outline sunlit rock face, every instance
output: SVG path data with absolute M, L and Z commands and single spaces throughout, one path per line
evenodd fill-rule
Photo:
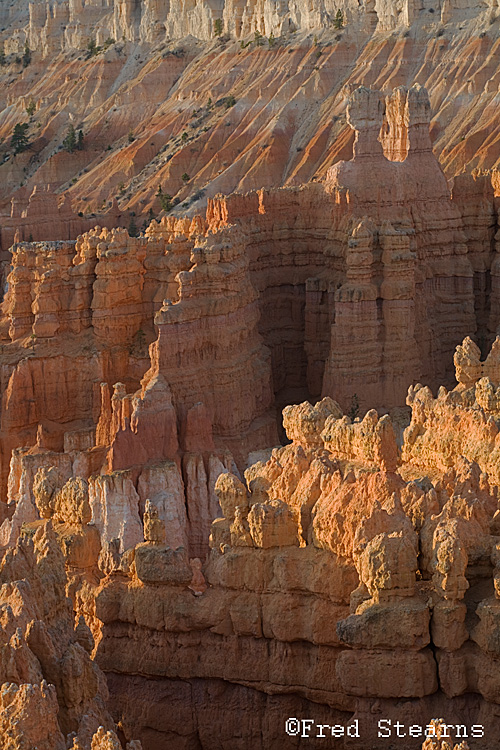
M 496 17 L 488 5 L 383 3 L 306 6 L 295 3 L 193 5 L 101 0 L 94 2 L 0 3 L 5 62 L 1 67 L 0 229 L 3 299 L 0 321 L 0 623 L 0 736 L 9 738 L 8 750 L 157 750 L 297 747 L 283 725 L 287 716 L 311 716 L 317 723 L 360 726 L 359 750 L 393 747 L 395 737 L 377 736 L 378 720 L 435 727 L 435 739 L 408 734 L 407 750 L 495 748 L 499 736 L 498 625 L 500 588 L 498 434 L 500 409 L 498 225 Z M 30 148 L 15 155 L 10 140 L 14 123 L 29 121 Z M 71 123 L 84 139 L 77 149 L 62 145 Z

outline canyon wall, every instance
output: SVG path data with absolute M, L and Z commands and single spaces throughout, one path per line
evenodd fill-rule
M 0 674 L 2 693 L 0 704 L 0 741 L 3 748 L 38 748 L 42 750 L 111 750 L 122 747 L 115 732 L 116 727 L 106 707 L 109 695 L 104 675 L 90 655 L 95 643 L 92 634 L 82 617 L 75 622 L 65 566 L 65 557 L 60 547 L 66 550 L 66 563 L 82 566 L 92 555 L 92 549 L 101 546 L 95 528 L 85 528 L 89 519 L 78 505 L 78 487 L 67 488 L 54 519 L 37 521 L 3 557 L 0 567 L 0 595 L 2 624 Z M 47 481 L 38 484 L 38 499 L 46 498 Z M 127 750 L 141 750 L 140 742 L 132 741 L 127 744 Z M 48 519 L 48 514 L 41 504 L 42 517 Z
M 26 34 L 33 49 L 41 49 L 45 55 L 62 48 L 84 46 L 89 37 L 96 35 L 99 44 L 110 38 L 145 43 L 152 43 L 164 37 L 181 38 L 190 35 L 205 41 L 213 39 L 215 20 L 222 20 L 222 31 L 238 39 L 258 31 L 263 34 L 278 36 L 290 32 L 335 28 L 336 14 L 340 8 L 346 21 L 358 25 L 381 30 L 391 30 L 399 26 L 408 27 L 427 8 L 426 4 L 408 0 L 398 7 L 386 2 L 375 2 L 360 6 L 350 0 L 335 3 L 330 0 L 323 0 L 314 7 L 299 3 L 285 2 L 278 5 L 266 0 L 256 5 L 251 3 L 238 4 L 230 0 L 216 4 L 199 1 L 189 8 L 182 3 L 169 2 L 165 0 L 142 0 L 136 3 L 129 0 L 108 0 L 96 2 L 77 0 L 67 0 L 53 4 L 46 0 L 29 3 L 29 26 Z M 446 1 L 442 8 L 438 2 L 436 10 L 449 20 L 454 16 L 460 17 L 463 6 Z M 472 0 L 467 10 L 477 13 L 485 12 L 491 5 Z M 16 21 L 25 20 L 26 14 L 19 9 Z M 15 21 L 11 16 L 6 22 Z
M 4 360 L 2 380 L 2 477 L 5 487 L 12 450 L 24 447 L 71 452 L 96 447 L 88 467 L 93 472 L 106 451 L 108 471 L 121 470 L 198 451 L 230 456 L 242 470 L 251 451 L 273 447 L 278 440 L 274 409 L 305 398 L 334 397 L 345 410 L 402 407 L 409 384 L 428 382 L 431 388 L 452 385 L 452 354 L 465 335 L 480 336 L 483 348 L 490 345 L 499 326 L 495 234 L 497 208 L 490 176 L 461 176 L 451 191 L 430 146 L 428 94 L 419 86 L 408 90 L 400 87 L 387 97 L 361 86 L 348 98 L 347 118 L 355 134 L 353 159 L 332 166 L 324 183 L 209 199 L 205 217 L 154 219 L 143 235 L 131 238 L 125 229 L 95 229 L 72 242 L 18 243 L 13 249 L 1 324 Z M 385 149 L 392 156 L 405 150 L 405 160 L 389 160 L 377 135 L 387 121 Z M 404 122 L 396 128 L 397 111 Z
M 49 184 L 43 190 L 36 186 L 30 196 L 24 191 L 18 191 L 16 197 L 12 199 L 10 216 L 3 219 L 0 231 L 0 250 L 2 261 L 10 261 L 9 249 L 20 242 L 76 240 L 77 236 L 97 226 L 111 228 L 128 225 L 128 218 L 123 217 L 115 204 L 105 215 L 101 214 L 90 216 L 79 215 L 74 212 L 69 201 L 65 198 L 60 199 L 51 189 Z
M 499 735 L 498 569 L 499 287 L 498 253 L 497 16 L 488 3 L 321 4 L 313 9 L 292 3 L 248 5 L 70 1 L 0 4 L 1 39 L 6 57 L 0 68 L 0 215 L 4 296 L 0 318 L 0 584 L 3 648 L 0 656 L 1 730 L 15 749 L 23 737 L 44 750 L 71 746 L 85 750 L 189 749 L 298 747 L 283 725 L 287 716 L 311 716 L 317 723 L 361 726 L 362 738 L 339 737 L 331 746 L 374 748 L 378 718 L 412 725 L 444 715 L 459 749 L 493 749 Z M 29 148 L 14 154 L 11 133 L 18 122 L 28 123 Z M 70 152 L 62 143 L 70 125 L 83 132 L 83 147 Z M 422 737 L 407 737 L 408 750 L 421 748 Z M 471 734 L 471 725 L 485 727 L 482 740 Z
M 247 7 L 168 7 L 161 4 L 32 2 L 30 27 L 27 3 L 3 4 L 4 24 L 0 31 L 5 58 L 0 70 L 0 222 L 4 252 L 13 240 L 11 201 L 24 206 L 36 187 L 39 200 L 49 185 L 82 221 L 58 237 L 51 231 L 61 219 L 54 205 L 44 205 L 53 222 L 33 213 L 23 225 L 19 239 L 72 239 L 91 226 L 92 214 L 108 227 L 116 214 L 122 218 L 114 223 L 139 230 L 164 211 L 192 215 L 205 211 L 206 200 L 217 195 L 324 180 L 333 163 L 351 158 L 353 134 L 345 118 L 346 96 L 361 84 L 388 92 L 400 87 L 426 86 L 432 103 L 431 139 L 448 179 L 477 170 L 488 171 L 498 185 L 497 166 L 500 155 L 497 128 L 497 13 L 487 4 L 454 3 L 446 9 L 427 1 L 411 11 L 387 2 L 344 7 L 343 28 L 334 28 L 328 19 L 337 9 L 327 8 L 310 11 L 295 4 Z M 241 30 L 216 38 L 208 19 L 242 13 Z M 27 125 L 28 148 L 17 152 L 10 143 L 15 125 Z M 380 135 L 390 159 L 401 159 L 407 144 L 396 145 L 385 131 Z M 82 131 L 83 143 L 69 152 L 63 144 L 70 126 Z M 406 126 L 397 99 L 389 106 L 395 133 Z M 268 13 L 278 20 L 272 36 Z M 26 40 L 31 53 L 24 58 Z
M 318 724 L 360 726 L 360 738 L 333 741 L 334 747 L 394 747 L 394 737 L 377 737 L 379 719 L 410 725 L 427 724 L 434 715 L 445 716 L 451 742 L 466 739 L 472 748 L 494 748 L 499 729 L 496 631 L 499 608 L 497 585 L 498 477 L 461 451 L 458 442 L 468 432 L 470 419 L 491 424 L 489 433 L 474 432 L 478 455 L 488 456 L 499 412 L 495 401 L 484 402 L 484 387 L 498 387 L 491 378 L 498 368 L 498 339 L 484 366 L 468 340 L 456 353 L 459 384 L 442 405 L 429 403 L 426 423 L 415 443 L 414 435 L 423 410 L 410 388 L 408 399 L 413 415 L 401 448 L 391 418 L 372 411 L 352 422 L 332 399 L 286 407 L 282 416 L 290 443 L 247 469 L 244 483 L 230 472 L 219 476 L 215 488 L 223 515 L 212 523 L 209 557 L 201 575 L 192 573 L 182 548 L 174 552 L 165 542 L 165 528 L 154 534 L 145 520 L 145 542 L 135 547 L 135 563 L 126 579 L 116 566 L 95 590 L 95 612 L 103 630 L 95 658 L 109 676 L 113 708 L 128 736 L 134 728 L 146 747 L 218 747 L 225 737 L 242 748 L 295 747 L 295 739 L 284 732 L 286 717 L 309 716 Z M 404 748 L 421 748 L 422 738 L 405 732 Z M 446 429 L 446 444 L 429 422 L 431 416 Z M 310 747 L 322 746 L 311 729 Z M 470 726 L 483 727 L 484 737 L 474 733 Z M 443 419 L 444 408 L 453 410 L 453 418 Z M 415 452 L 420 439 L 429 448 Z M 432 446 L 426 435 L 435 434 Z
M 191 6 L 165 0 L 100 0 L 96 2 L 81 0 L 67 0 L 51 3 L 47 0 L 37 0 L 29 3 L 29 17 L 28 38 L 33 48 L 42 48 L 45 54 L 66 46 L 84 46 L 88 38 L 96 34 L 100 43 L 110 37 L 149 44 L 165 37 L 180 38 L 191 35 L 206 42 L 214 37 L 214 24 L 217 19 L 222 20 L 222 31 L 239 39 L 257 31 L 263 34 L 278 36 L 288 32 L 328 29 L 334 28 L 337 13 L 340 9 L 346 22 L 381 31 L 392 30 L 399 27 L 409 27 L 431 7 L 428 3 L 409 0 L 397 5 L 389 2 L 374 2 L 361 5 L 348 0 L 336 4 L 330 0 L 323 0 L 313 7 L 303 3 L 283 2 L 278 5 L 267 0 L 257 4 L 221 0 L 216 5 L 199 0 Z M 434 10 L 444 21 L 482 14 L 495 7 L 492 2 L 471 0 L 467 4 L 444 0 L 435 4 Z M 16 16 L 4 10 L 5 25 L 26 20 L 27 5 L 21 3 Z
M 191 223 L 171 221 L 150 227 L 147 237 L 132 239 L 125 230 L 96 230 L 71 243 L 17 244 L 4 305 L 3 349 L 2 478 L 8 492 L 1 530 L 2 545 L 11 546 L 23 524 L 37 518 L 31 485 L 37 471 L 51 454 L 66 478 L 76 474 L 88 479 L 97 472 L 107 475 L 95 485 L 95 510 L 107 531 L 103 537 L 110 542 L 118 535 L 125 547 L 138 536 L 128 536 L 126 525 L 107 519 L 106 504 L 113 506 L 122 492 L 128 493 L 132 522 L 139 529 L 139 496 L 143 504 L 151 492 L 162 504 L 164 516 L 178 517 L 180 533 L 185 534 L 186 503 L 192 551 L 202 555 L 208 544 L 208 528 L 218 508 L 213 489 L 218 473 L 245 462 L 249 451 L 277 443 L 269 354 L 256 327 L 259 315 L 256 293 L 251 284 L 242 241 L 233 229 L 203 238 L 198 233 L 195 248 L 188 235 Z M 154 339 L 153 320 L 161 333 L 148 352 L 148 344 Z M 240 410 L 230 407 L 245 392 Z

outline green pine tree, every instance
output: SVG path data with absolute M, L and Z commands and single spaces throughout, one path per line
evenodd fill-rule
M 0 66 L 4 67 L 7 63 L 5 52 L 3 44 L 2 44 L 0 48 Z
M 92 57 L 98 54 L 100 50 L 100 48 L 96 43 L 95 39 L 90 39 L 87 45 L 88 55 L 88 57 Z
M 166 193 L 160 196 L 160 202 L 162 209 L 163 210 L 167 212 L 172 208 L 172 196 Z
M 223 23 L 222 19 L 219 18 L 214 21 L 214 35 L 218 37 L 222 36 L 223 30 Z
M 22 57 L 22 63 L 24 68 L 26 68 L 31 62 L 32 57 L 31 55 L 31 51 L 29 47 L 28 41 L 26 41 L 24 49 L 24 53 Z
M 338 9 L 334 20 L 334 28 L 337 29 L 342 29 L 344 25 L 344 18 L 343 13 L 341 9 Z
M 25 108 L 27 113 L 29 117 L 32 117 L 36 110 L 36 104 L 33 98 L 30 98 L 29 102 L 26 104 Z
M 84 144 L 84 135 L 82 130 L 81 128 L 78 132 L 78 136 L 76 148 L 79 150 L 83 150 Z
M 77 137 L 74 126 L 70 124 L 65 138 L 62 145 L 67 152 L 72 153 L 77 146 Z
M 29 128 L 29 123 L 23 123 L 21 124 L 16 124 L 13 131 L 10 144 L 13 149 L 15 154 L 21 153 L 27 149 L 29 145 L 29 140 L 27 136 L 27 132 Z

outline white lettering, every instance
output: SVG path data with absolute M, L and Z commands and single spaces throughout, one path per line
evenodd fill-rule
M 378 722 L 378 737 L 386 738 L 391 737 L 392 732 L 391 731 L 391 725 L 392 723 L 390 719 L 380 719 Z M 384 731 L 386 733 L 380 733 Z
M 327 735 L 323 733 L 323 729 L 328 728 L 330 728 L 330 725 L 326 724 L 322 725 L 317 725 L 318 729 L 319 729 L 320 733 L 316 735 L 316 737 L 321 738 L 325 738 L 326 736 Z
M 302 730 L 301 737 L 303 738 L 307 738 L 311 735 L 309 733 L 310 731 L 310 727 L 315 724 L 314 720 L 308 719 L 302 719 L 301 722 L 302 726 Z
M 425 736 L 428 737 L 436 737 L 435 726 L 434 724 L 428 724 L 425 731 Z
M 411 725 L 408 730 L 409 736 L 412 737 L 418 738 L 418 737 L 422 736 L 423 731 L 422 726 L 418 725 Z
M 287 719 L 285 723 L 285 729 L 286 733 L 290 736 L 298 736 L 301 730 L 301 726 L 300 721 L 296 718 L 291 717 Z
M 444 723 L 440 725 L 441 727 L 441 737 L 448 738 L 450 738 L 450 735 L 448 734 L 448 730 L 449 726 L 450 728 L 454 726 L 452 725 L 448 725 Z
M 359 729 L 359 721 L 360 720 L 356 719 L 347 727 L 347 736 L 353 738 L 360 738 Z
M 398 737 L 405 737 L 407 736 L 405 732 L 400 733 L 400 729 L 403 730 L 405 725 L 400 723 L 401 722 L 396 721 L 394 725 L 395 730 L 396 728 L 396 733 Z

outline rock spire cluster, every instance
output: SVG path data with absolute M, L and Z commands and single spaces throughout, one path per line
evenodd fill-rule
M 490 175 L 461 176 L 451 190 L 431 147 L 429 96 L 418 84 L 388 93 L 357 86 L 348 96 L 347 121 L 354 137 L 353 158 L 332 165 L 323 183 L 209 198 L 205 216 L 154 219 L 137 238 L 120 228 L 95 228 L 74 240 L 23 242 L 14 244 L 0 320 L 1 393 L 0 454 L 0 634 L 1 731 L 15 750 L 27 743 L 42 750 L 154 750 L 158 747 L 218 749 L 237 740 L 242 750 L 286 745 L 282 717 L 311 714 L 324 724 L 360 724 L 359 750 L 390 749 L 396 735 L 378 736 L 379 720 L 402 726 L 408 750 L 492 750 L 500 733 L 500 542 L 499 504 L 500 354 L 497 245 L 489 223 L 498 211 Z M 432 723 L 435 737 L 403 728 Z M 117 15 L 124 24 L 132 7 L 124 2 Z M 68 9 L 51 5 L 51 20 Z

